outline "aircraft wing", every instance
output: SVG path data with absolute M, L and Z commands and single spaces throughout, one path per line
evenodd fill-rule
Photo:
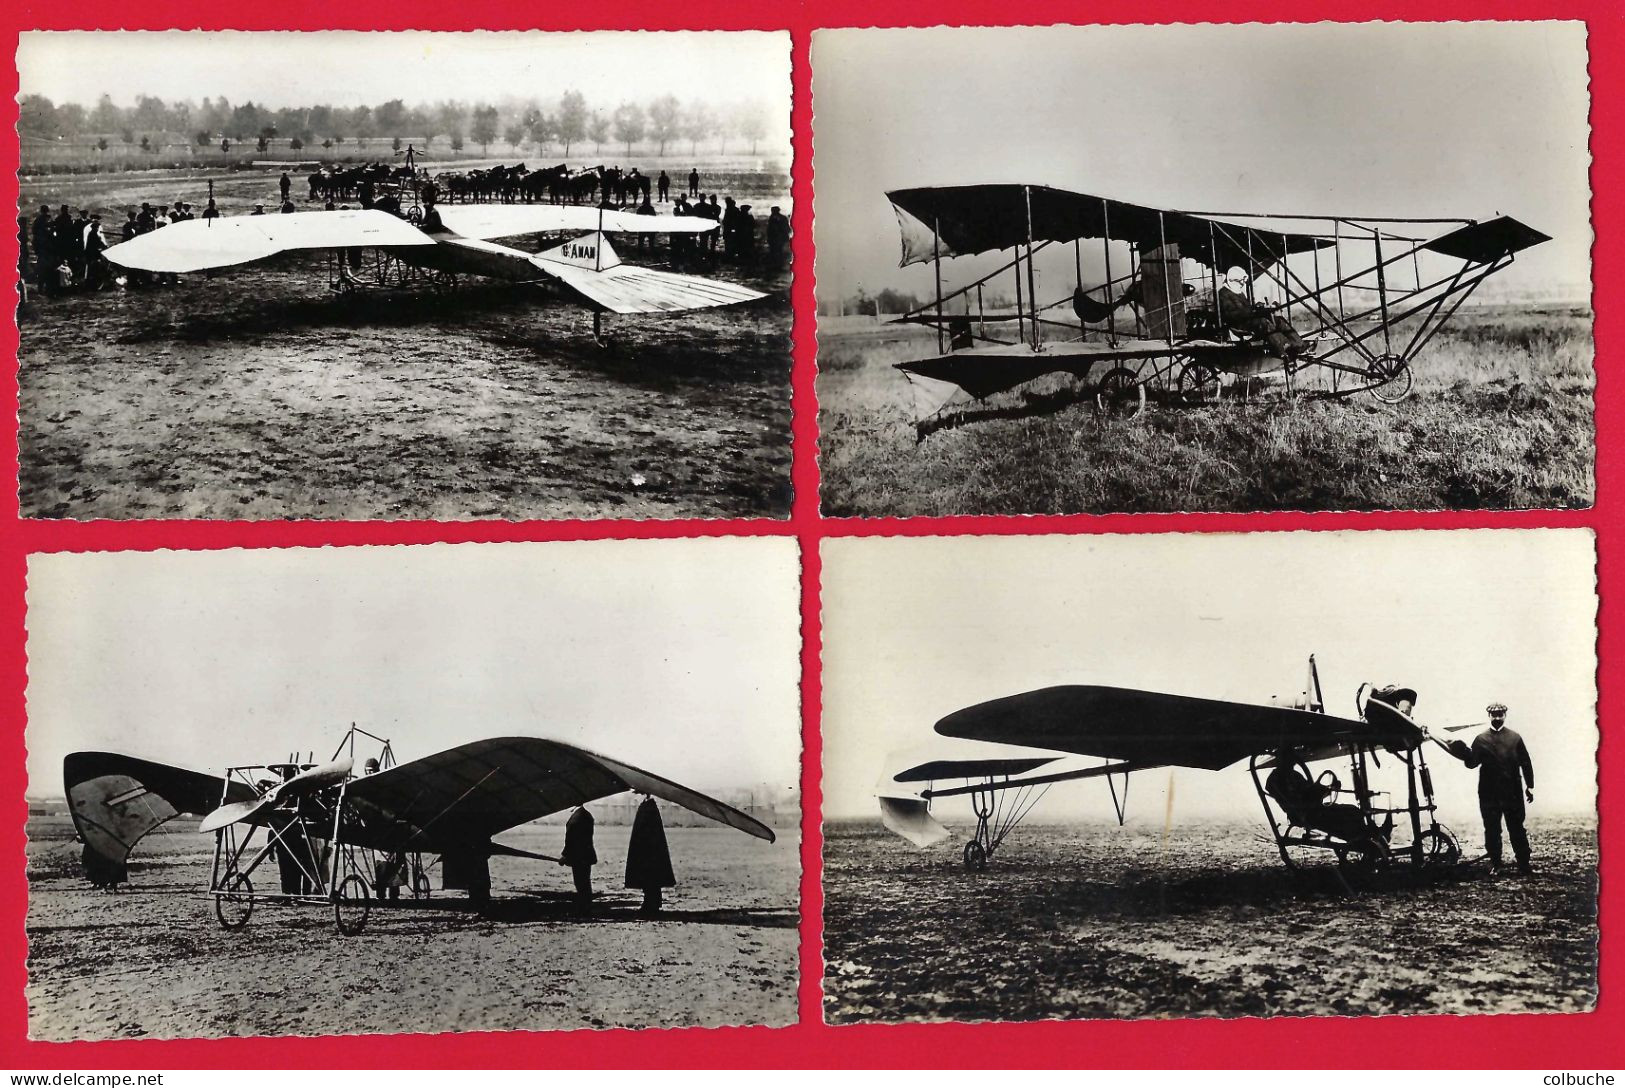
M 1170 356 L 1173 352 L 1167 341 L 1125 338 L 1114 344 L 1095 341 L 1068 341 L 1046 344 L 1040 353 L 1025 344 L 980 344 L 939 355 L 892 364 L 901 371 L 958 386 L 978 401 L 1052 373 L 1070 373 L 1085 379 L 1094 365 Z M 1179 343 L 1177 353 L 1211 362 L 1221 367 L 1233 366 L 1235 361 L 1263 354 L 1251 344 L 1208 341 L 1187 341 Z
M 172 224 L 109 247 L 105 252 L 106 259 L 123 267 L 154 272 L 181 273 L 242 264 L 290 250 L 382 246 L 433 246 L 434 240 L 404 220 L 378 209 L 195 219 Z
M 256 796 L 248 784 L 110 752 L 75 752 L 64 759 L 64 785 L 70 813 L 79 836 L 88 847 L 112 863 L 123 865 L 135 845 L 148 833 L 181 813 L 208 814 L 223 802 L 247 802 Z
M 1285 747 L 1322 747 L 1350 739 L 1402 743 L 1411 740 L 1397 724 L 1359 721 L 1308 711 L 1101 686 L 1058 686 L 1019 694 L 965 708 L 940 720 L 935 728 L 941 735 L 1015 744 L 1150 765 L 1165 765 L 1217 770 L 1249 756 Z
M 1262 229 L 1225 220 L 1037 185 L 985 184 L 902 189 L 888 192 L 902 232 L 902 266 L 947 257 L 1008 249 L 1034 241 L 1068 242 L 1084 238 L 1109 238 L 1133 242 L 1143 251 L 1168 243 L 1179 244 L 1181 255 L 1222 270 L 1234 264 L 1259 270 L 1290 254 L 1333 246 L 1333 241 L 1310 234 Z
M 363 827 L 345 832 L 346 841 L 379 849 L 455 854 L 517 825 L 585 803 L 627 791 L 647 793 L 758 838 L 774 841 L 774 832 L 759 821 L 715 799 L 642 769 L 565 743 L 530 737 L 507 737 L 476 741 L 352 781 L 346 787 L 346 797 L 363 817 Z
M 550 231 L 638 233 L 703 233 L 720 228 L 718 221 L 696 216 L 646 215 L 617 211 L 600 210 L 591 206 L 532 204 L 494 205 L 488 204 L 438 205 L 440 220 L 446 228 L 459 235 L 484 240 Z
M 674 312 L 736 304 L 765 297 L 763 292 L 732 283 L 624 264 L 602 233 L 574 240 L 531 257 L 531 264 L 545 275 L 557 281 L 595 308 L 619 314 Z
M 898 772 L 893 777 L 893 781 L 902 783 L 961 778 L 970 779 L 993 778 L 1022 775 L 1058 760 L 1058 755 L 1032 758 L 940 759 L 932 760 Z

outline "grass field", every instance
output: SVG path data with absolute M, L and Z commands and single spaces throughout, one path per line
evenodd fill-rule
M 1090 401 L 1036 412 L 1019 390 L 989 400 L 1002 415 L 917 438 L 916 422 L 935 411 L 945 392 L 909 383 L 892 364 L 935 353 L 933 332 L 853 318 L 820 320 L 818 381 L 824 513 L 834 516 L 1191 511 L 1572 508 L 1592 503 L 1594 454 L 1592 318 L 1588 307 L 1544 304 L 1465 307 L 1416 360 L 1413 395 L 1397 405 L 1383 405 L 1366 393 L 1340 400 L 1288 398 L 1273 390 L 1196 409 L 1158 405 L 1127 421 L 1101 418 Z M 1058 378 L 1035 386 L 1041 396 L 1067 392 Z

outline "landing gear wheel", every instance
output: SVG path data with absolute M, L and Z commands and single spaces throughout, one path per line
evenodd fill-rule
M 980 842 L 972 841 L 966 844 L 963 850 L 963 858 L 965 866 L 972 871 L 982 871 L 986 869 L 988 861 L 986 850 Z
M 228 930 L 240 929 L 248 923 L 253 910 L 253 887 L 247 874 L 237 873 L 227 878 L 222 885 L 223 891 L 215 896 L 215 912 L 222 927 Z
M 1176 394 L 1183 404 L 1195 406 L 1217 402 L 1221 393 L 1221 375 L 1218 369 L 1210 364 L 1199 362 L 1188 362 L 1181 367 L 1176 380 Z
M 337 927 L 341 934 L 348 936 L 358 935 L 364 927 L 370 910 L 370 894 L 365 880 L 358 875 L 350 875 L 339 884 L 333 900 Z
M 1373 396 L 1382 403 L 1393 404 L 1400 402 L 1411 393 L 1414 379 L 1408 362 L 1398 355 L 1388 354 L 1377 357 L 1368 367 L 1367 374 L 1370 379 L 1381 383 L 1370 390 Z
M 1387 868 L 1391 857 L 1387 845 L 1380 840 L 1374 840 L 1369 843 L 1350 844 L 1337 849 L 1339 871 L 1348 885 L 1355 889 L 1369 883 L 1376 876 Z
M 1452 867 L 1459 862 L 1461 855 L 1461 848 L 1450 832 L 1442 827 L 1434 827 L 1423 831 L 1418 841 L 1421 868 L 1435 869 Z
M 1118 367 L 1107 372 L 1097 385 L 1096 400 L 1097 408 L 1102 414 L 1120 418 L 1133 418 L 1145 409 L 1147 396 L 1145 386 L 1140 382 L 1135 372 L 1125 367 Z
M 427 874 L 420 872 L 415 875 L 413 883 L 413 898 L 426 899 L 430 898 L 432 885 Z

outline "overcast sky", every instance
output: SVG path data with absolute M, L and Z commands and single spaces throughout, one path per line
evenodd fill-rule
M 787 129 L 790 104 L 790 38 L 784 32 L 167 32 L 30 32 L 21 34 L 18 56 L 20 92 L 92 106 L 103 92 L 127 106 L 141 93 L 170 100 L 225 96 L 235 105 L 249 100 L 272 107 L 326 104 L 353 106 L 402 98 L 411 104 L 450 98 L 465 101 L 531 97 L 550 101 L 571 88 L 581 90 L 592 107 L 611 108 L 624 99 L 646 104 L 665 93 L 716 102 L 738 99 L 783 100 Z
M 796 543 L 777 538 L 38 555 L 28 561 L 28 764 L 31 796 L 60 793 L 62 757 L 73 750 L 110 750 L 201 770 L 283 759 L 295 749 L 329 757 L 351 722 L 392 740 L 402 762 L 487 736 L 534 735 L 578 744 L 699 788 L 799 784 L 799 575 Z
M 1497 284 L 1589 281 L 1588 96 L 1584 24 L 1571 23 L 1052 27 L 822 30 L 813 34 L 817 274 L 821 300 L 891 285 L 930 295 L 930 265 L 898 271 L 898 226 L 883 193 L 894 188 L 1003 181 L 1043 184 L 1155 206 L 1195 210 L 1473 218 L 1511 214 L 1556 239 L 1522 255 Z M 1049 264 L 1039 257 L 1040 297 L 1061 297 L 1075 278 L 1070 251 Z M 945 287 L 959 286 L 998 266 L 988 258 L 944 262 Z
M 892 752 L 919 747 L 962 755 L 972 742 L 942 740 L 932 729 L 941 716 L 981 701 L 1057 684 L 1100 684 L 1247 702 L 1294 696 L 1304 689 L 1307 657 L 1315 652 L 1329 712 L 1348 717 L 1362 681 L 1418 688 L 1417 718 L 1434 726 L 1482 721 L 1492 699 L 1510 705 L 1509 723 L 1527 739 L 1537 774 L 1537 811 L 1594 811 L 1596 770 L 1594 546 L 1585 530 L 1452 531 L 834 539 L 823 542 L 823 791 L 826 816 L 878 816 L 873 794 Z M 1174 816 L 1263 817 L 1244 765 L 1219 772 L 1176 770 Z M 1479 840 L 1475 773 L 1433 747 L 1429 750 L 1446 823 Z M 1098 781 L 1056 786 L 1032 817 L 1112 814 L 1107 784 Z M 1161 818 L 1170 771 L 1134 775 L 1130 815 Z M 937 815 L 962 828 L 972 821 L 963 798 L 943 801 Z

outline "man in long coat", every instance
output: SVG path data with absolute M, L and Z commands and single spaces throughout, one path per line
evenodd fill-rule
M 658 914 L 661 908 L 662 889 L 676 885 L 663 825 L 657 804 L 652 797 L 647 797 L 637 809 L 628 848 L 625 883 L 627 887 L 642 889 L 644 897 L 641 913 L 648 915 Z
M 591 879 L 592 868 L 597 862 L 593 839 L 594 831 L 594 819 L 585 806 L 579 806 L 568 819 L 565 826 L 565 842 L 560 862 L 571 867 L 578 904 L 585 909 L 590 905 L 592 896 Z

